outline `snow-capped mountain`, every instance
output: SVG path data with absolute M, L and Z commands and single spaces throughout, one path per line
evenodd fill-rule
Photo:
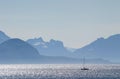
M 71 54 L 71 52 L 70 52 L 64 47 L 63 42 L 56 40 L 51 39 L 49 42 L 45 42 L 40 36 L 40 38 L 30 39 L 26 41 L 33 46 L 38 50 L 40 54 L 48 56 L 70 56 Z

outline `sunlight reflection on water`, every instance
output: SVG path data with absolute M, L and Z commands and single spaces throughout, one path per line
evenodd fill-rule
M 12 64 L 10 65 L 0 65 L 0 79 L 120 79 L 120 65 L 101 65 L 103 64 L 99 65 L 91 64 L 85 65 L 91 70 L 86 71 L 82 71 L 82 69 L 81 71 L 82 65 L 78 64 Z

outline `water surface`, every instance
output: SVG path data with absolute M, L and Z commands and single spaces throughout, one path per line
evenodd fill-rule
M 2 64 L 4 65 L 0 65 L 0 79 L 120 79 L 120 65 L 103 65 L 102 64 L 100 65 L 90 64 L 84 65 L 90 69 L 91 70 L 85 71 L 81 70 L 81 69 L 83 66 L 79 64 L 16 64 L 6 65 Z

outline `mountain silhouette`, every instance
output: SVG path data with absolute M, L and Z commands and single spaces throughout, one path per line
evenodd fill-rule
M 14 61 L 21 60 L 29 60 L 34 59 L 32 60 L 39 58 L 40 56 L 40 55 L 36 49 L 27 43 L 19 39 L 15 38 L 16 39 L 11 39 L 4 42 L 0 44 L 0 61 L 3 60 L 9 61 L 10 60 Z
M 103 59 L 105 58 L 110 59 L 105 56 L 109 56 L 110 53 L 112 53 L 114 58 L 114 54 L 115 53 L 118 55 L 115 55 L 118 59 L 119 45 L 120 36 L 119 34 L 114 36 L 112 36 L 107 39 L 102 38 L 98 39 L 92 43 L 87 46 L 84 47 L 76 50 L 69 48 L 71 49 L 67 49 L 67 47 L 64 47 L 64 45 L 62 41 L 60 41 L 52 39 L 48 42 L 46 42 L 40 37 L 41 38 L 30 39 L 26 41 L 20 40 L 22 39 L 16 38 L 12 39 L 4 33 L 0 31 L 0 50 L 0 63 L 34 63 L 47 63 L 45 64 L 52 63 L 71 63 L 81 63 L 82 61 L 83 56 L 87 56 L 86 62 L 89 63 L 111 63 L 108 61 Z M 106 49 L 110 49 L 109 54 L 107 51 L 107 53 L 103 50 L 109 51 Z M 92 50 L 98 50 L 96 51 L 92 52 L 94 51 Z M 112 55 L 110 55 L 111 57 L 112 59 Z M 112 52 L 114 51 L 114 53 Z M 107 47 L 109 48 L 106 48 Z
M 0 43 L 1 43 L 9 39 L 11 38 L 7 36 L 4 32 L 0 31 Z
M 80 57 L 85 56 L 89 58 L 102 58 L 113 61 L 118 62 L 119 62 L 120 58 L 120 34 L 115 34 L 117 35 L 113 35 L 106 39 L 102 38 L 100 38 L 88 45 L 87 45 L 84 47 L 76 50 L 74 53 L 79 54 Z
M 63 42 L 57 40 L 57 41 L 52 39 L 48 42 L 46 42 L 41 38 L 36 38 L 34 39 L 30 39 L 26 41 L 33 46 L 38 50 L 40 54 L 48 56 L 68 56 L 68 58 L 71 54 L 71 52 L 69 52 L 66 48 L 65 46 L 64 48 Z

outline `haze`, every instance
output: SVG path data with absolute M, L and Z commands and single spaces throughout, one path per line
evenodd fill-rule
M 43 37 L 43 39 L 47 41 L 51 39 L 54 39 L 63 41 L 66 47 L 67 46 L 68 47 L 79 48 L 95 40 L 100 37 L 105 37 L 105 38 L 111 35 L 118 34 L 120 33 L 120 0 L 0 0 L 0 29 L 12 37 L 18 37 L 25 40 L 30 38 L 39 37 Z

